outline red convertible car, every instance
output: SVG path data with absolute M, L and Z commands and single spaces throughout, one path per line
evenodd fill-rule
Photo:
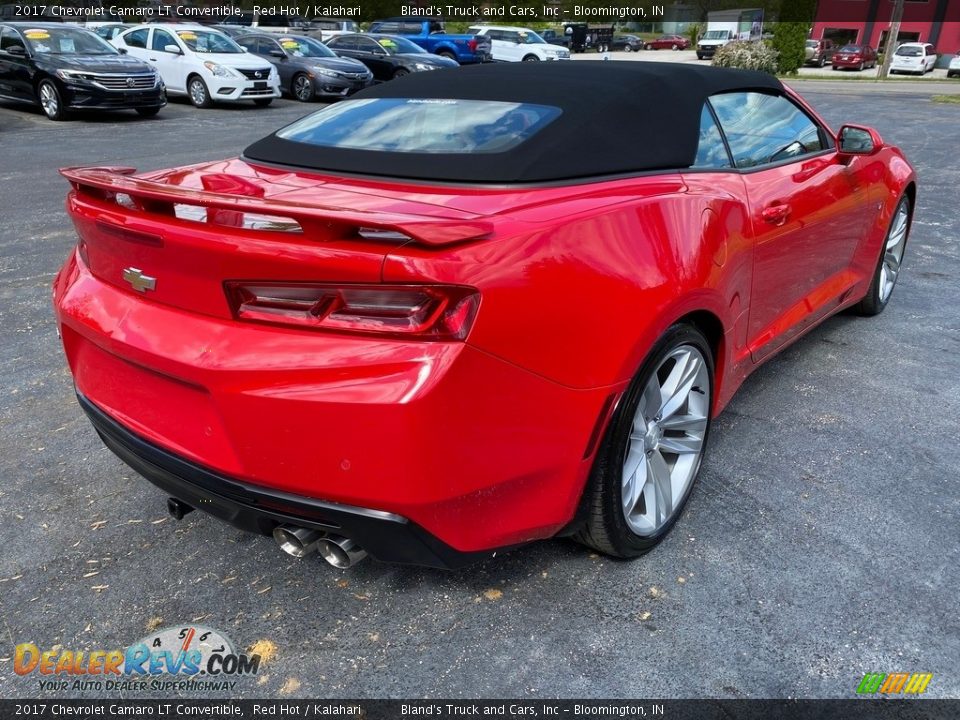
M 451 568 L 538 539 L 569 535 L 613 557 L 637 557 L 652 548 L 673 527 L 692 491 L 714 419 L 753 369 L 828 317 L 847 308 L 873 316 L 887 305 L 901 267 L 916 195 L 915 174 L 902 153 L 866 126 L 846 125 L 836 133 L 795 93 L 767 74 L 672 64 L 606 62 L 487 65 L 411 75 L 310 114 L 247 148 L 241 157 L 143 174 L 124 167 L 68 168 L 68 207 L 79 241 L 54 283 L 54 305 L 80 404 L 108 447 L 163 491 L 176 518 L 196 507 L 240 528 L 272 536 L 296 557 L 317 551 L 336 567 L 347 567 L 366 553 L 385 561 Z

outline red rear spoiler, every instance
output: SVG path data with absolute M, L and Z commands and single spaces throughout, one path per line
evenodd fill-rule
M 441 246 L 489 237 L 493 230 L 492 224 L 484 221 L 435 219 L 413 215 L 352 210 L 315 204 L 307 205 L 259 197 L 255 194 L 229 194 L 178 187 L 132 176 L 136 169 L 128 167 L 67 167 L 60 170 L 61 175 L 68 179 L 76 190 L 89 192 L 94 189 L 94 195 L 111 198 L 116 194 L 127 194 L 135 201 L 139 199 L 171 205 L 176 203 L 220 210 L 279 216 L 297 220 L 318 221 L 375 230 L 400 233 L 419 243 L 430 246 Z M 241 193 L 247 192 L 240 183 L 235 189 Z

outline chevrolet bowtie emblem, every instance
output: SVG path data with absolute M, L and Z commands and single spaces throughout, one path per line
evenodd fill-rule
M 140 269 L 133 267 L 128 267 L 123 270 L 122 274 L 122 278 L 132 286 L 136 290 L 140 292 L 144 292 L 148 290 L 154 290 L 156 286 L 156 278 L 145 275 Z

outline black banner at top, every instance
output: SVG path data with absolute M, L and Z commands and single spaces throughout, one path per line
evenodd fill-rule
M 960 716 L 960 700 L 892 700 L 862 699 L 840 700 L 533 700 L 306 700 L 302 699 L 286 700 L 67 700 L 46 700 L 0 701 L 0 719 L 149 717 L 156 718 L 191 718 L 195 720 L 286 720 L 306 718 L 349 720 L 411 720 L 417 718 L 453 720 L 469 718 L 500 718 L 512 720 L 926 720 L 953 720 Z
M 0 21 L 105 21 L 142 22 L 147 21 L 229 23 L 255 11 L 275 17 L 305 20 L 322 17 L 333 17 L 365 22 L 396 16 L 436 18 L 448 21 L 512 24 L 580 22 L 603 24 L 641 23 L 704 23 L 709 13 L 722 12 L 725 19 L 733 13 L 740 13 L 739 20 L 757 15 L 766 24 L 777 21 L 847 23 L 889 23 L 897 0 L 711 0 L 678 3 L 670 0 L 519 0 L 509 2 L 493 0 L 224 0 L 174 0 L 146 3 L 129 0 L 56 0 L 50 3 L 30 2 L 3 4 L 0 8 Z M 931 23 L 960 22 L 960 0 L 904 0 L 902 22 L 907 23 Z

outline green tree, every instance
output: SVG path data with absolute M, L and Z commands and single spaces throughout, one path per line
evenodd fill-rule
M 779 54 L 779 72 L 787 74 L 796 74 L 798 69 L 805 63 L 805 44 L 808 33 L 809 24 L 804 22 L 779 22 L 775 24 L 772 43 L 773 47 Z

